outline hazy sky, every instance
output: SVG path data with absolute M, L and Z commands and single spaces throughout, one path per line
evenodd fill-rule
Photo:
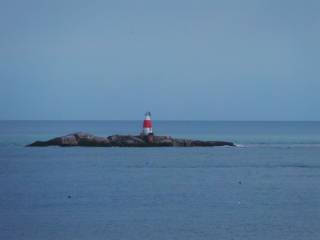
M 155 119 L 191 120 L 195 119 L 212 120 L 320 120 L 320 0 L 313 0 L 222 0 L 218 1 L 186 0 L 137 1 L 79 0 L 0 0 L 0 119 L 141 119 L 146 110 L 151 110 Z

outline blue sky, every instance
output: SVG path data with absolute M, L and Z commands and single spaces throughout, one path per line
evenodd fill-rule
M 311 0 L 302 1 L 290 0 L 267 0 L 173 1 L 138 1 L 121 0 L 115 1 L 49 0 L 1 0 L 0 8 L 0 119 L 41 119 L 68 120 L 141 119 L 146 110 L 151 110 L 155 119 L 195 120 L 320 120 L 319 104 L 320 100 L 320 46 L 320 2 Z

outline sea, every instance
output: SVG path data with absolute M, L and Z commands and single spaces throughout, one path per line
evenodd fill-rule
M 320 240 L 320 122 L 294 122 L 214 121 L 154 121 L 154 133 L 158 135 L 169 135 L 176 137 L 206 140 L 220 140 L 236 142 L 237 147 L 202 147 L 182 148 L 174 147 L 152 148 L 46 147 L 32 148 L 24 146 L 38 140 L 45 140 L 58 136 L 80 131 L 102 136 L 117 134 L 140 134 L 142 121 L 0 121 L 0 240 L 35 239 L 95 239 L 118 240 L 122 239 L 139 240 L 146 239 L 167 240 L 227 239 L 234 240 L 304 240 Z

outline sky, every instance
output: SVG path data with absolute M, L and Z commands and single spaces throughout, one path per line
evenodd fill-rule
M 154 119 L 163 120 L 314 120 L 320 120 L 320 2 L 316 0 L 297 1 L 293 0 L 164 0 L 159 1 L 147 0 L 89 0 L 0 0 L 0 120 L 134 120 L 143 118 L 145 111 L 151 111 Z

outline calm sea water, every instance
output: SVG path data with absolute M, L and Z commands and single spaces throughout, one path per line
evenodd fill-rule
M 246 122 L 164 121 L 154 122 L 154 132 L 160 134 L 201 139 L 228 140 L 236 142 L 240 147 L 194 148 L 63 148 L 59 147 L 39 148 L 29 148 L 23 147 L 28 143 L 78 131 L 84 131 L 99 135 L 138 133 L 142 123 L 138 121 L 0 121 L 0 239 L 160 239 L 285 239 L 320 239 L 320 122 Z

